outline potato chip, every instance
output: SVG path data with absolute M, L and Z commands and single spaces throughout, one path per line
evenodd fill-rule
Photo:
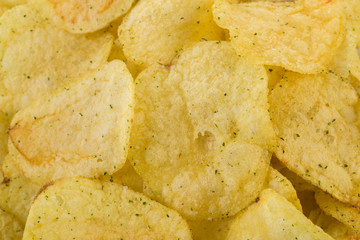
M 125 162 L 128 150 L 128 144 L 133 113 L 134 87 L 131 75 L 122 61 L 115 60 L 102 66 L 76 84 L 51 95 L 40 98 L 27 107 L 18 112 L 13 118 L 8 132 L 10 139 L 20 154 L 15 159 L 18 166 L 23 172 L 25 176 L 38 183 L 43 184 L 61 177 L 77 176 L 94 177 L 102 175 L 106 172 L 112 174 L 121 168 Z
M 356 125 L 356 113 L 354 107 L 358 102 L 359 98 L 355 90 L 345 79 L 341 79 L 333 74 L 303 75 L 292 73 L 286 73 L 283 80 L 279 82 L 270 95 L 270 112 L 278 139 L 278 145 L 275 151 L 278 158 L 292 171 L 321 189 L 330 193 L 338 199 L 358 205 L 360 204 L 360 174 L 358 168 L 360 161 L 360 136 L 359 129 Z
M 20 172 L 15 164 L 14 159 L 18 153 L 10 141 L 9 148 L 9 153 L 6 157 L 3 166 L 3 170 L 5 177 L 3 181 L 0 185 L 0 208 L 12 214 L 17 217 L 22 224 L 25 224 L 29 211 L 32 202 L 36 195 L 39 191 L 41 189 L 41 185 L 36 184 L 27 178 Z
M 297 240 L 314 239 L 323 240 L 332 238 L 315 225 L 308 219 L 289 202 L 283 197 L 271 189 L 265 189 L 260 195 L 256 202 L 245 210 L 239 213 L 231 225 L 229 232 L 226 239 L 229 240 L 233 239 L 240 240 L 253 239 L 251 240 L 262 239 L 274 240 L 283 239 L 299 239 Z
M 41 11 L 45 13 L 50 18 L 52 18 L 57 25 L 71 33 L 83 33 L 94 32 L 107 26 L 113 21 L 125 14 L 131 7 L 134 0 L 107 0 L 103 1 L 95 0 L 88 1 L 76 0 L 34 0 L 33 2 L 40 7 Z
M 136 80 L 136 106 L 129 158 L 135 169 L 154 193 L 155 199 L 177 210 L 190 219 L 213 219 L 234 215 L 254 200 L 263 187 L 271 156 L 269 151 L 273 138 L 273 132 L 268 113 L 267 92 L 267 77 L 264 67 L 249 64 L 237 56 L 228 42 L 200 42 L 185 50 L 175 65 L 170 68 L 156 64 L 142 72 Z
M 334 198 L 327 194 L 319 191 L 315 195 L 316 202 L 317 202 L 319 206 L 324 212 L 333 217 L 347 226 L 353 231 L 357 234 L 360 235 L 360 208 L 343 203 Z
M 309 217 L 312 222 L 318 226 L 319 226 L 327 233 L 335 239 L 338 240 L 358 240 L 359 238 L 351 229 L 331 216 L 327 215 L 319 208 L 313 210 L 310 215 Z
M 269 80 L 268 86 L 269 90 L 272 90 L 275 86 L 282 78 L 286 71 L 284 68 L 275 66 L 266 66 L 268 78 Z
M 230 226 L 234 218 L 235 217 L 225 217 L 227 218 L 205 221 L 207 220 L 197 221 L 188 221 L 193 234 L 194 240 L 206 240 L 210 239 L 215 240 L 221 240 L 225 239 L 230 229 Z M 289 181 L 276 170 L 270 167 L 267 180 L 265 184 L 264 183 L 264 188 L 270 188 L 272 189 L 284 197 L 296 207 L 299 211 L 303 211 L 301 206 L 295 190 Z
M 144 194 L 134 192 L 126 187 L 111 183 L 102 183 L 96 180 L 90 180 L 80 177 L 59 180 L 42 191 L 33 203 L 24 231 L 24 240 L 31 239 L 150 239 L 191 239 L 191 234 L 187 224 L 177 212 L 167 208 L 143 195 Z
M 5 210 L 0 209 L 0 239 L 7 240 L 20 240 L 22 239 L 23 229 L 24 228 L 22 224 L 12 215 L 4 211 Z
M 29 1 L 27 0 L 1 0 L 1 4 L 2 4 L 10 8 L 18 5 L 25 4 Z
M 112 175 L 107 174 L 107 172 L 103 173 L 105 174 L 99 178 L 102 182 L 104 182 L 108 181 L 116 183 L 120 185 L 125 185 L 138 192 L 143 192 L 143 180 L 136 172 L 132 166 L 129 161 L 126 161 L 123 167 Z
M 62 89 L 90 70 L 95 70 L 106 61 L 112 45 L 113 39 L 110 34 L 99 33 L 88 35 L 73 35 L 61 30 L 50 23 L 48 19 L 41 16 L 37 10 L 27 5 L 22 5 L 14 8 L 6 12 L 0 19 L 0 109 L 5 112 L 11 115 L 20 109 L 26 106 L 32 101 L 42 96 L 55 89 Z
M 128 60 L 144 67 L 148 66 L 154 63 L 160 63 L 165 65 L 169 65 L 176 54 L 182 51 L 185 45 L 202 40 L 224 40 L 224 31 L 214 23 L 211 8 L 214 0 L 200 0 L 196 1 L 188 0 L 149 0 L 147 1 L 140 1 L 124 19 L 119 28 L 119 37 L 125 55 Z
M 225 0 L 216 0 L 213 9 L 214 18 L 217 24 L 224 28 L 229 29 L 231 38 L 231 42 L 237 52 L 253 63 L 280 66 L 290 70 L 302 73 L 317 73 L 324 69 L 332 58 L 336 49 L 341 45 L 343 34 L 343 20 L 344 16 L 342 2 L 338 0 L 320 0 L 316 1 L 312 0 L 278 1 L 260 1 L 242 2 L 238 4 L 232 4 Z
M 270 188 L 272 189 L 284 197 L 290 202 L 300 211 L 302 211 L 302 206 L 301 208 L 300 200 L 298 199 L 296 191 L 290 181 L 279 172 L 273 168 L 271 166 L 269 172 L 268 180 L 265 185 L 264 188 Z

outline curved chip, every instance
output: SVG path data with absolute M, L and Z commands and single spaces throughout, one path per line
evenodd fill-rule
M 134 85 L 131 75 L 122 61 L 115 60 L 102 66 L 97 70 L 85 77 L 76 84 L 49 96 L 42 97 L 17 113 L 12 120 L 8 133 L 11 141 L 20 154 L 15 159 L 16 163 L 26 176 L 36 182 L 44 184 L 52 180 L 63 177 L 75 176 L 96 177 L 101 175 L 105 172 L 112 174 L 121 168 L 125 162 L 128 150 L 131 123 L 133 115 Z
M 319 240 L 329 240 L 333 239 L 320 228 L 315 225 L 308 219 L 289 202 L 283 197 L 271 189 L 265 189 L 260 195 L 256 202 L 238 215 L 232 223 L 228 234 L 226 240 L 245 240 L 249 239 L 256 240 L 269 239 L 267 240 L 292 239 L 304 240 L 308 239 Z
M 98 33 L 89 35 L 73 35 L 56 27 L 46 18 L 41 16 L 37 10 L 28 5 L 22 5 L 9 10 L 0 18 L 0 109 L 10 115 L 14 114 L 18 110 L 26 106 L 32 101 L 42 96 L 55 89 L 62 89 L 69 84 L 90 70 L 94 70 L 106 61 L 112 45 L 113 37 L 109 34 Z
M 72 33 L 83 33 L 94 32 L 107 26 L 113 21 L 125 14 L 131 7 L 134 1 L 135 0 L 92 0 L 88 1 L 78 0 L 36 0 L 34 1 L 48 17 L 52 18 L 61 27 Z
M 302 207 L 301 205 L 295 189 L 290 181 L 279 172 L 273 168 L 271 167 L 270 166 L 268 177 L 268 181 L 265 183 L 264 188 L 270 188 L 272 189 L 284 197 L 290 202 L 300 211 L 302 211 Z
M 8 212 L 13 214 L 22 224 L 25 224 L 29 211 L 32 202 L 35 197 L 40 190 L 42 185 L 39 185 L 33 182 L 22 174 L 17 167 L 13 159 L 19 154 L 14 147 L 10 141 L 9 148 L 9 153 L 6 157 L 4 161 L 2 170 L 5 176 L 3 181 L 0 185 L 0 208 Z
M 231 224 L 235 217 L 233 216 L 231 217 L 226 217 L 222 219 L 218 219 L 211 221 L 202 220 L 198 221 L 188 221 L 190 227 L 193 234 L 194 240 L 206 240 L 210 239 L 215 240 L 221 240 L 225 239 L 230 229 Z M 302 211 L 302 207 L 298 198 L 295 190 L 291 183 L 274 168 L 270 167 L 267 180 L 264 185 L 264 189 L 268 188 L 272 189 L 284 197 L 296 207 L 300 211 Z
M 323 192 L 316 192 L 315 197 L 316 201 L 321 209 L 327 214 L 333 217 L 350 228 L 354 233 L 360 235 L 360 208 L 343 203 Z
M 7 240 L 20 240 L 22 239 L 23 231 L 23 225 L 12 215 L 8 213 L 1 209 L 0 210 L 0 239 Z
M 309 218 L 313 223 L 320 227 L 328 234 L 337 240 L 358 240 L 359 238 L 350 228 L 333 217 L 326 214 L 319 208 L 312 210 L 309 217 Z
M 190 219 L 214 219 L 235 214 L 254 200 L 263 187 L 271 156 L 269 151 L 273 138 L 273 132 L 268 113 L 267 92 L 267 76 L 264 68 L 244 62 L 234 51 L 228 42 L 201 42 L 184 51 L 175 65 L 170 68 L 158 65 L 149 68 L 142 72 L 136 80 L 136 106 L 129 158 L 135 169 L 154 193 L 155 199 L 177 210 Z
M 254 63 L 280 66 L 290 70 L 302 73 L 317 73 L 326 68 L 334 53 L 341 43 L 343 34 L 343 20 L 344 16 L 342 2 L 338 0 L 321 0 L 317 1 L 309 0 L 281 1 L 259 1 L 243 2 L 236 4 L 229 3 L 228 0 L 216 0 L 213 9 L 214 19 L 218 25 L 229 30 L 232 44 L 238 53 Z
M 199 0 L 195 1 L 191 0 L 149 0 L 145 1 L 140 1 L 124 19 L 119 28 L 119 38 L 122 45 L 124 53 L 128 60 L 144 67 L 148 66 L 154 63 L 160 63 L 166 65 L 170 64 L 175 55 L 183 50 L 184 46 L 192 42 L 211 40 L 222 40 L 224 36 L 223 30 L 214 23 L 211 8 L 214 0 Z
M 178 213 L 173 210 L 169 209 L 141 194 L 133 191 L 126 187 L 111 183 L 102 183 L 99 181 L 77 177 L 73 178 L 58 180 L 53 185 L 49 186 L 37 197 L 32 206 L 27 221 L 24 232 L 24 240 L 33 239 L 177 239 L 182 240 L 191 239 L 191 234 L 186 223 Z
M 360 172 L 358 171 L 360 162 L 360 136 L 359 129 L 356 124 L 357 117 L 355 107 L 359 101 L 359 97 L 354 89 L 345 79 L 341 79 L 333 74 L 303 75 L 292 73 L 287 73 L 283 80 L 279 82 L 270 95 L 270 112 L 278 139 L 278 145 L 275 151 L 278 158 L 292 171 L 314 185 L 331 194 L 342 201 L 360 205 Z

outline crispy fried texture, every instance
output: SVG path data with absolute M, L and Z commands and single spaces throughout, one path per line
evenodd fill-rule
M 124 54 L 128 60 L 144 67 L 148 66 L 154 63 L 160 63 L 168 66 L 177 53 L 181 52 L 184 46 L 193 42 L 203 40 L 222 40 L 224 36 L 223 30 L 214 23 L 211 8 L 214 0 L 148 0 L 146 1 L 140 1 L 124 19 L 123 23 L 119 26 L 119 39 L 123 47 Z
M 41 98 L 19 112 L 13 117 L 8 133 L 13 144 L 20 154 L 15 160 L 18 166 L 26 176 L 36 182 L 43 184 L 61 177 L 79 176 L 94 177 L 102 175 L 106 172 L 112 174 L 121 168 L 125 162 L 128 150 L 131 123 L 133 116 L 134 85 L 131 75 L 122 61 L 115 60 L 102 66 L 96 71 L 90 74 L 74 85 L 48 96 Z
M 191 234 L 186 223 L 178 213 L 173 210 L 169 209 L 141 194 L 133 191 L 126 187 L 111 183 L 102 183 L 96 180 L 90 180 L 78 177 L 58 180 L 52 185 L 43 190 L 34 202 L 31 208 L 24 232 L 24 240 L 33 239 L 132 239 L 180 239 L 182 240 L 191 239 Z
M 134 1 L 135 0 L 90 0 L 86 1 L 82 0 L 33 0 L 32 2 L 45 14 L 50 18 L 60 27 L 72 33 L 85 33 L 94 32 L 107 26 L 113 21 L 125 14 L 131 7 Z
M 225 0 L 216 0 L 213 9 L 214 19 L 218 25 L 229 30 L 231 42 L 237 52 L 254 63 L 280 66 L 290 70 L 302 73 L 317 73 L 326 68 L 334 53 L 342 42 L 344 26 L 344 17 L 342 1 L 338 0 L 320 0 L 316 1 L 310 0 L 280 1 L 257 1 L 243 2 L 236 4 L 232 4 Z
M 342 201 L 360 205 L 360 174 L 358 170 L 360 166 L 360 134 L 356 122 L 357 117 L 355 107 L 359 102 L 359 98 L 354 88 L 345 80 L 339 78 L 333 74 L 303 75 L 292 73 L 287 73 L 283 80 L 279 82 L 270 95 L 270 112 L 278 139 L 278 144 L 275 151 L 278 158 L 292 171 L 314 185 L 331 194 Z
M 131 149 L 129 158 L 135 169 L 151 189 L 156 199 L 168 206 L 172 207 L 191 219 L 211 219 L 234 215 L 254 200 L 263 187 L 271 156 L 268 152 L 273 139 L 273 132 L 268 114 L 267 91 L 267 77 L 264 67 L 249 64 L 236 55 L 228 42 L 201 42 L 184 51 L 175 65 L 170 68 L 158 65 L 143 71 L 136 80 L 136 105 L 133 130 L 131 137 Z
M 283 197 L 271 189 L 265 189 L 260 195 L 256 202 L 238 215 L 232 223 L 226 239 L 230 240 L 234 239 L 239 240 L 253 239 L 251 240 L 264 239 L 272 240 L 285 239 L 293 239 L 306 240 L 304 239 L 323 240 L 327 239 L 331 240 L 332 238 L 315 225 L 308 219 L 289 202 Z
M 4 14 L 0 19 L 0 69 L 1 73 L 0 78 L 0 109 L 11 116 L 20 109 L 25 107 L 32 101 L 37 99 L 55 89 L 63 89 L 89 71 L 96 69 L 105 62 L 109 54 L 113 41 L 113 37 L 109 34 L 98 33 L 85 35 L 73 35 L 54 26 L 47 18 L 42 16 L 35 8 L 29 5 L 22 5 L 11 9 Z

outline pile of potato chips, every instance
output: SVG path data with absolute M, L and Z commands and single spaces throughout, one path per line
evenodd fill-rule
M 0 239 L 51 239 L 175 239 L 180 240 L 315 239 L 360 240 L 360 59 L 357 51 L 360 46 L 360 4 L 358 0 L 48 0 L 0 0 L 0 165 L 2 170 L 0 189 Z

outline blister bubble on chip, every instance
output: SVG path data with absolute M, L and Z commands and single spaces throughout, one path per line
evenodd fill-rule
M 29 211 L 32 202 L 36 195 L 40 190 L 42 185 L 39 185 L 33 182 L 22 174 L 15 164 L 14 159 L 19 154 L 14 147 L 10 141 L 9 146 L 9 153 L 6 157 L 4 161 L 3 167 L 3 171 L 5 176 L 3 181 L 0 185 L 0 208 L 12 214 L 18 218 L 22 224 L 25 224 Z
M 213 219 L 234 215 L 256 198 L 264 184 L 271 156 L 269 152 L 273 139 L 273 132 L 268 113 L 266 72 L 263 67 L 247 63 L 238 57 L 228 42 L 201 42 L 184 51 L 174 66 L 170 68 L 158 64 L 141 72 L 136 81 L 136 106 L 129 158 L 136 170 L 153 192 L 155 199 L 177 210 L 190 219 Z
M 163 206 L 140 193 L 135 192 L 126 187 L 109 182 L 105 183 L 95 180 L 90 180 L 78 177 L 58 180 L 53 185 L 49 186 L 41 192 L 32 205 L 27 221 L 24 232 L 24 240 L 33 239 L 148 239 L 178 239 L 184 240 L 191 239 L 191 234 L 187 224 L 177 212 Z
M 24 226 L 12 215 L 8 213 L 1 209 L 0 210 L 0 239 L 7 240 L 21 240 L 22 238 Z
M 113 37 L 109 34 L 98 33 L 85 35 L 73 35 L 56 27 L 46 18 L 41 16 L 37 10 L 28 5 L 22 5 L 9 10 L 0 18 L 0 106 L 1 110 L 11 115 L 20 109 L 26 106 L 32 101 L 42 96 L 55 89 L 62 89 L 89 71 L 95 69 L 105 62 L 109 54 L 113 41 Z
M 287 73 L 283 80 L 279 82 L 270 95 L 270 113 L 278 139 L 278 144 L 275 150 L 277 157 L 292 171 L 309 182 L 343 201 L 358 205 L 360 204 L 360 174 L 358 170 L 360 163 L 360 136 L 359 129 L 356 123 L 357 119 L 356 106 L 359 102 L 359 98 L 356 92 L 349 82 L 331 73 L 315 75 L 302 75 L 294 73 Z
M 160 63 L 165 65 L 169 65 L 176 54 L 182 51 L 185 45 L 189 44 L 196 41 L 219 40 L 224 40 L 224 31 L 214 23 L 211 8 L 214 0 L 200 0 L 196 1 L 188 0 L 149 0 L 147 1 L 140 1 L 124 19 L 119 28 L 119 37 L 120 41 L 123 46 L 124 53 L 128 60 L 145 67 L 155 63 Z
M 239 240 L 244 240 L 251 239 L 255 240 L 266 239 L 270 240 L 285 239 L 296 239 L 303 240 L 307 239 L 320 240 L 329 240 L 333 239 L 322 230 L 322 229 L 315 225 L 308 219 L 289 202 L 283 197 L 271 189 L 265 189 L 260 195 L 256 202 L 245 210 L 238 214 L 232 223 L 226 239 L 230 240 L 234 239 Z
M 360 208 L 343 203 L 334 198 L 330 195 L 327 194 L 323 192 L 316 192 L 315 197 L 316 201 L 321 209 L 327 214 L 333 217 L 347 226 L 356 234 L 360 235 Z
M 41 11 L 45 13 L 50 18 L 52 18 L 57 25 L 71 33 L 83 33 L 94 32 L 107 26 L 113 21 L 125 14 L 131 7 L 134 1 L 135 0 L 101 0 L 103 1 L 95 0 L 86 1 L 80 0 L 33 0 L 33 3 L 37 5 Z
M 218 25 L 229 30 L 232 44 L 238 53 L 254 63 L 261 64 L 280 66 L 290 70 L 302 73 L 317 73 L 324 69 L 332 58 L 336 49 L 341 45 L 343 34 L 343 7 L 341 1 L 335 0 L 331 1 L 325 0 L 316 1 L 310 0 L 280 1 L 259 1 L 241 2 L 237 4 L 232 4 L 225 0 L 216 0 L 213 9 L 214 19 Z
M 115 60 L 102 66 L 75 84 L 59 91 L 49 96 L 42 97 L 17 113 L 12 120 L 8 133 L 11 141 L 20 154 L 15 159 L 18 166 L 27 177 L 38 183 L 44 184 L 57 178 L 74 176 L 97 177 L 106 172 L 110 175 L 120 169 L 125 162 L 128 150 L 131 123 L 133 115 L 134 86 L 132 77 L 123 61 Z

